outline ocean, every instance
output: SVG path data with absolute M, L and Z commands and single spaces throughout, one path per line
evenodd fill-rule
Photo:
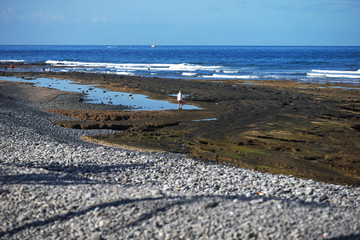
M 38 45 L 34 46 L 2 45 L 0 49 L 0 63 L 7 61 L 30 63 L 46 63 L 57 67 L 51 71 L 76 71 L 138 76 L 172 78 L 199 79 L 241 79 L 264 80 L 291 80 L 321 83 L 343 83 L 360 85 L 360 47 L 312 47 L 290 46 L 155 46 L 124 46 L 112 45 L 82 46 Z M 37 71 L 42 69 L 31 69 Z

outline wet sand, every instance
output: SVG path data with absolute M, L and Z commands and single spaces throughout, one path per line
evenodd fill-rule
M 360 186 L 360 103 L 360 90 L 353 86 L 318 84 L 284 81 L 206 80 L 189 80 L 135 77 L 84 73 L 62 73 L 0 72 L 4 76 L 43 77 L 63 78 L 98 85 L 103 88 L 145 94 L 155 99 L 175 101 L 170 95 L 176 93 L 181 89 L 183 93 L 189 95 L 185 100 L 185 104 L 195 104 L 204 110 L 160 111 L 148 112 L 144 111 L 134 112 L 103 109 L 69 109 L 65 107 L 47 110 L 60 114 L 71 116 L 80 119 L 54 122 L 60 126 L 75 128 L 106 128 L 123 130 L 120 134 L 96 136 L 88 139 L 98 142 L 140 149 L 152 149 L 185 153 L 194 158 L 205 161 L 215 161 L 271 173 L 293 175 L 299 177 L 332 183 Z M 43 101 L 49 101 L 57 94 L 51 90 L 41 90 L 53 96 L 45 96 Z M 26 86 L 18 89 L 25 93 L 37 88 Z M 0 87 L 0 95 L 4 95 L 6 88 Z M 7 93 L 8 97 L 16 98 L 16 94 Z M 209 121 L 193 121 L 200 119 L 217 119 Z M 27 94 L 18 94 L 22 99 Z
M 53 100 L 57 97 L 61 95 L 76 95 L 81 96 L 81 94 L 77 94 L 72 92 L 65 92 L 53 89 L 46 88 L 40 87 L 35 87 L 31 84 L 27 83 L 17 82 L 4 81 L 0 80 L 0 97 L 3 98 L 23 100 L 40 103 L 44 103 L 49 102 Z

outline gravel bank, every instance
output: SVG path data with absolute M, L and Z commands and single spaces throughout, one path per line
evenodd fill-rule
M 39 110 L 44 107 L 49 107 L 52 103 L 43 105 L 4 99 L 0 99 L 0 223 L 0 239 L 7 239 L 264 239 L 360 239 L 360 188 L 328 184 L 281 175 L 273 175 L 221 165 L 205 163 L 186 158 L 187 156 L 169 153 L 142 153 L 100 146 L 79 140 L 79 136 L 109 132 L 102 130 L 76 130 L 60 128 L 52 125 L 49 120 L 60 117 Z

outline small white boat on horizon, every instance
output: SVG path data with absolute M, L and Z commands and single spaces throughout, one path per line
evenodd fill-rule
M 155 48 L 157 46 L 154 44 L 150 46 L 153 48 Z

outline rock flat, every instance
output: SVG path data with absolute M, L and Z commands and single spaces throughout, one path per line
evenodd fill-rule
M 80 136 L 112 132 L 107 130 L 79 130 L 59 128 L 51 124 L 51 120 L 61 118 L 53 114 L 42 112 L 43 105 L 0 98 L 0 239 L 7 239 L 265 239 L 360 239 L 360 188 L 329 184 L 287 176 L 267 174 L 220 164 L 212 164 L 191 159 L 179 154 L 167 153 L 138 152 L 101 146 L 81 141 Z

